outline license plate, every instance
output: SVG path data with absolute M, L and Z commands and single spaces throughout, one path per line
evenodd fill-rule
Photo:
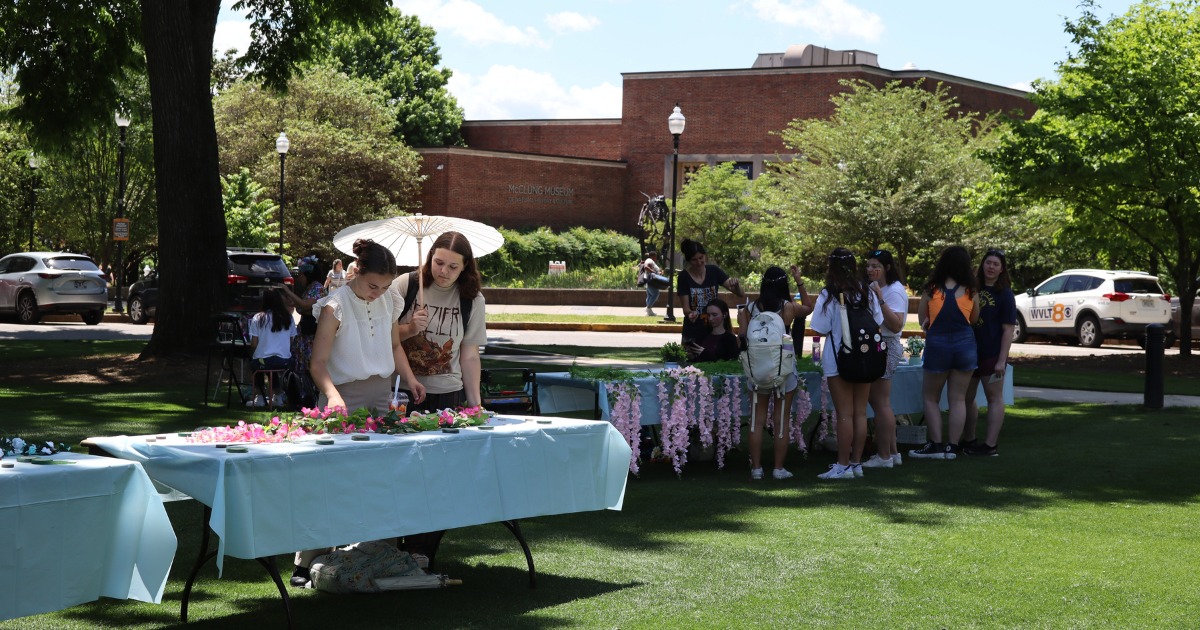
M 1143 308 L 1153 308 L 1154 304 L 1154 299 L 1144 299 L 1140 301 Z
M 79 289 L 83 289 L 88 287 L 88 281 L 84 280 L 74 280 L 73 282 L 74 288 Z

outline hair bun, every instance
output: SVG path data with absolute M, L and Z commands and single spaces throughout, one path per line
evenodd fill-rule
M 361 257 L 364 251 L 375 242 L 371 239 L 356 239 L 352 247 L 352 251 L 356 257 Z

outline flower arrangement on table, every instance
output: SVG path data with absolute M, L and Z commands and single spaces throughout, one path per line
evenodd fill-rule
M 404 434 L 450 428 L 460 428 L 485 424 L 492 414 L 479 406 L 455 409 L 446 409 L 425 413 L 415 412 L 405 415 L 393 410 L 376 416 L 364 408 L 348 413 L 342 407 L 327 407 L 323 409 L 305 408 L 291 417 L 274 416 L 267 423 L 247 423 L 240 420 L 236 426 L 200 429 L 187 438 L 189 442 L 216 443 L 268 443 L 293 441 L 307 435 L 355 433 Z
M 925 341 L 923 337 L 917 336 L 911 336 L 906 339 L 905 348 L 909 355 L 913 357 L 920 356 L 924 349 L 925 345 Z
M 5 435 L 0 435 L 0 458 L 8 456 L 27 456 L 52 455 L 61 452 L 70 451 L 70 447 L 63 442 L 56 442 L 48 441 L 37 443 L 27 441 L 18 436 L 12 437 Z

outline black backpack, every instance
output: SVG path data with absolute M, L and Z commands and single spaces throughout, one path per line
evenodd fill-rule
M 417 277 L 418 271 L 413 271 L 408 274 L 408 280 L 406 292 L 404 296 L 404 305 L 401 311 L 397 317 L 397 321 L 402 319 L 412 308 L 415 304 L 419 286 Z M 462 324 L 465 336 L 471 312 L 473 300 L 465 298 L 460 291 L 460 312 L 462 316 Z
M 887 341 L 882 335 L 869 306 L 869 298 L 847 305 L 843 294 L 841 298 L 842 333 L 841 342 L 836 354 L 836 362 L 839 376 L 851 383 L 871 383 L 882 377 L 886 370 L 888 354 Z

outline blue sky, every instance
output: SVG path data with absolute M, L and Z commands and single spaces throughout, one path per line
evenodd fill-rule
M 877 53 L 881 67 L 898 70 L 910 62 L 919 68 L 1027 90 L 1032 79 L 1055 77 L 1055 64 L 1065 58 L 1071 42 L 1063 30 L 1064 19 L 1079 16 L 1078 0 L 1010 0 L 1001 4 L 969 0 L 609 0 L 396 0 L 392 4 L 437 30 L 443 65 L 455 72 L 449 87 L 470 120 L 549 118 L 618 118 L 621 114 L 621 72 L 749 68 L 759 53 L 784 52 L 789 45 L 812 43 L 835 49 L 857 49 Z M 223 0 L 215 48 L 247 48 L 249 31 L 241 16 L 230 9 L 234 0 Z M 1098 0 L 1100 16 L 1124 13 L 1132 3 L 1127 0 Z

